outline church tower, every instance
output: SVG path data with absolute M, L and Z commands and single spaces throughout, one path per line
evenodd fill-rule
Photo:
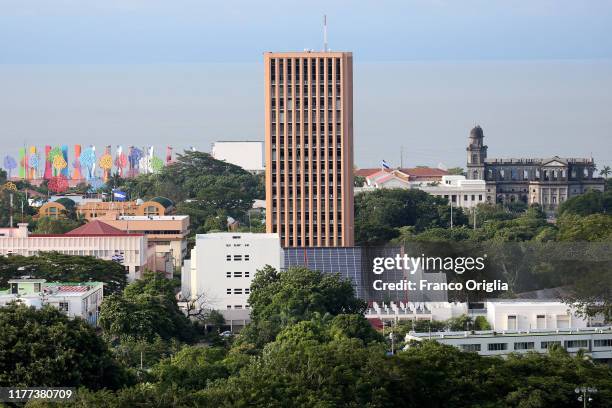
M 487 146 L 483 144 L 484 133 L 481 127 L 478 125 L 470 131 L 468 142 L 468 147 L 466 148 L 467 154 L 467 179 L 485 179 L 485 160 L 487 156 Z

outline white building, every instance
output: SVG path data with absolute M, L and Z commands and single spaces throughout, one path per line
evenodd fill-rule
M 479 204 L 487 202 L 487 198 L 491 193 L 484 180 L 468 180 L 464 175 L 441 175 L 439 179 L 425 179 L 411 176 L 400 170 L 386 171 L 382 170 L 378 172 L 366 177 L 366 185 L 363 187 L 355 187 L 355 193 L 366 192 L 382 188 L 419 189 L 424 191 L 432 195 L 445 198 L 455 206 L 466 208 L 472 208 Z
M 280 271 L 282 264 L 282 253 L 278 234 L 250 233 L 224 233 L 196 234 L 196 245 L 191 251 L 191 258 L 184 262 L 182 277 L 182 297 L 188 299 L 200 299 L 200 307 L 218 310 L 222 313 L 230 326 L 243 326 L 249 320 L 249 306 L 248 302 L 251 282 L 257 270 L 269 265 Z
M 429 333 L 409 333 L 406 337 L 406 341 L 432 339 L 444 344 L 452 345 L 464 351 L 478 352 L 481 356 L 506 355 L 510 353 L 522 353 L 530 351 L 542 353 L 546 353 L 552 344 L 556 344 L 575 354 L 581 349 L 593 358 L 607 360 L 612 359 L 612 327 L 590 326 L 603 322 L 599 320 L 586 319 L 577 315 L 567 304 L 555 299 L 542 300 L 502 299 L 491 299 L 484 302 L 485 309 L 470 310 L 469 314 L 474 317 L 473 313 L 485 317 L 493 330 L 485 331 L 435 332 Z M 433 320 L 438 320 L 435 313 L 430 312 L 429 317 Z M 434 310 L 430 305 L 427 310 Z
M 45 305 L 51 305 L 71 317 L 81 317 L 93 325 L 97 325 L 98 312 L 103 299 L 103 283 L 99 282 L 70 283 L 54 282 L 47 282 L 43 279 L 26 279 L 13 279 L 8 281 L 10 289 L 0 292 L 0 307 L 13 302 L 21 303 L 31 307 L 40 308 Z
M 484 180 L 469 180 L 461 175 L 444 175 L 440 183 L 424 183 L 412 184 L 412 188 L 418 188 L 432 195 L 446 198 L 453 206 L 457 206 L 465 208 L 471 208 L 477 205 L 487 202 L 487 187 Z
M 586 319 L 577 315 L 567 304 L 557 300 L 542 300 L 502 299 L 492 299 L 485 302 L 487 320 L 491 326 L 493 330 L 499 331 L 508 330 L 512 331 L 521 330 L 531 330 L 535 329 L 546 330 L 586 328 L 590 322 Z
M 527 331 L 511 331 L 443 332 L 421 333 L 410 333 L 406 335 L 406 341 L 432 339 L 444 344 L 455 346 L 463 351 L 476 352 L 482 356 L 506 355 L 513 353 L 523 353 L 530 352 L 547 353 L 549 348 L 554 344 L 564 348 L 571 354 L 576 354 L 580 349 L 594 359 L 611 361 L 612 357 L 612 327 L 593 327 L 580 329 L 538 329 Z
M 29 234 L 27 223 L 20 223 L 17 228 L 6 228 L 0 229 L 0 256 L 9 255 L 34 256 L 42 252 L 56 252 L 67 255 L 90 256 L 105 260 L 120 259 L 120 263 L 124 266 L 129 281 L 141 278 L 145 268 L 155 270 L 155 252 L 154 247 L 148 247 L 147 238 L 142 234 L 126 233 L 97 220 L 87 223 L 65 234 Z
M 264 144 L 260 141 L 218 141 L 213 143 L 212 150 L 212 156 L 216 159 L 237 165 L 250 172 L 256 173 L 260 173 L 264 171 Z

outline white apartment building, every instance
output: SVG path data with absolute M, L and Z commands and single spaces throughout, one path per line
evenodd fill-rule
M 218 141 L 213 143 L 212 148 L 212 155 L 215 159 L 227 162 L 239 166 L 248 171 L 254 173 L 260 173 L 264 171 L 264 162 L 263 147 L 264 145 L 262 141 Z
M 245 325 L 249 319 L 249 307 L 248 300 L 250 293 L 250 285 L 256 271 L 268 265 L 280 270 L 282 265 L 282 252 L 278 234 L 266 233 L 229 233 L 220 233 L 200 234 L 196 235 L 196 245 L 191 251 L 191 258 L 184 262 L 182 277 L 182 297 L 188 299 L 201 299 L 200 308 L 219 310 L 224 316 L 228 325 L 232 327 Z
M 40 309 L 43 305 L 51 305 L 71 317 L 79 317 L 85 319 L 92 325 L 96 325 L 100 306 L 103 299 L 103 283 L 99 282 L 70 283 L 56 282 L 48 282 L 44 279 L 35 279 L 26 278 L 9 280 L 9 290 L 0 291 L 0 307 L 15 302 Z
M 465 208 L 471 208 L 487 202 L 487 187 L 484 180 L 468 180 L 465 176 L 459 175 L 444 175 L 440 183 L 427 183 L 421 182 L 416 184 L 412 184 L 410 188 L 418 188 L 432 195 L 446 198 L 453 206 L 457 206 Z

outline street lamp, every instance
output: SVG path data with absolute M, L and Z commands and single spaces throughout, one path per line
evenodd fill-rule
M 587 401 L 589 402 L 593 401 L 593 398 L 589 396 L 598 392 L 597 388 L 593 387 L 587 387 L 581 386 L 583 387 L 576 387 L 575 389 L 575 393 L 579 395 L 577 399 L 579 402 L 583 402 L 583 407 L 586 408 L 587 406 Z

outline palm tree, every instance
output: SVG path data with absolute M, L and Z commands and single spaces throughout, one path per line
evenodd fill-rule
M 602 170 L 600 170 L 600 175 L 604 176 L 607 180 L 609 176 L 611 173 L 612 175 L 612 170 L 610 166 L 604 166 Z

